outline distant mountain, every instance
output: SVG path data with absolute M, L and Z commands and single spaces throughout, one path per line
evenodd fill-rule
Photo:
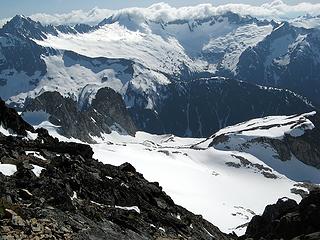
M 306 97 L 315 104 L 320 105 L 320 98 L 319 100 L 320 85 L 320 30 L 316 29 L 312 29 L 296 28 L 288 23 L 284 23 L 272 31 L 272 33 L 254 47 L 250 47 L 243 52 L 240 57 L 237 65 L 236 76 L 240 79 L 253 83 L 264 85 L 290 89 Z
M 318 75 L 318 32 L 314 29 L 306 29 L 294 27 L 288 23 L 279 24 L 273 21 L 264 21 L 248 16 L 241 16 L 230 12 L 200 19 L 186 19 L 166 22 L 160 20 L 156 21 L 133 15 L 121 13 L 106 19 L 96 26 L 80 24 L 73 26 L 46 26 L 23 16 L 16 16 L 0 29 L 0 95 L 10 105 L 21 110 L 26 109 L 26 100 L 35 98 L 46 92 L 58 92 L 62 97 L 72 99 L 79 110 L 84 111 L 89 108 L 99 89 L 108 87 L 121 94 L 129 111 L 138 129 L 158 133 L 172 133 L 184 136 L 209 136 L 212 132 L 228 125 L 255 117 L 268 115 L 300 113 L 313 110 L 318 104 L 317 94 L 319 86 Z M 209 79 L 215 76 L 221 76 L 231 79 L 229 83 L 217 82 L 203 87 L 201 79 Z M 293 90 L 293 92 L 267 89 L 260 86 L 268 86 Z M 256 86 L 243 83 L 235 84 L 233 79 L 260 85 Z M 202 106 L 207 100 L 211 101 L 206 112 Z
M 294 26 L 299 27 L 303 27 L 308 29 L 313 28 L 320 28 L 320 15 L 314 16 L 308 14 L 291 20 L 290 23 Z

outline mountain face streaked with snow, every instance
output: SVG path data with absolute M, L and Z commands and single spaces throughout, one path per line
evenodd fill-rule
M 66 98 L 70 98 L 75 101 L 80 111 L 89 108 L 99 89 L 108 87 L 121 94 L 134 122 L 138 129 L 154 133 L 171 133 L 182 136 L 206 137 L 223 127 L 253 118 L 269 115 L 302 113 L 314 110 L 318 104 L 317 94 L 319 89 L 319 62 L 318 30 L 314 27 L 305 28 L 296 26 L 309 19 L 298 19 L 294 22 L 279 23 L 228 12 L 208 17 L 168 21 L 150 19 L 132 14 L 121 12 L 107 18 L 97 25 L 91 26 L 80 23 L 74 26 L 63 26 L 44 25 L 22 16 L 16 16 L 0 29 L 0 62 L 1 80 L 0 94 L 10 105 L 22 110 L 26 108 L 26 100 L 35 98 L 48 91 L 56 91 Z M 41 110 L 48 111 L 44 105 Z M 125 130 L 126 126 L 119 126 Z

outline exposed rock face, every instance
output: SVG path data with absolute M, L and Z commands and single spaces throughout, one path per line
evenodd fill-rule
M 319 239 L 320 235 L 320 226 L 319 222 L 320 216 L 320 189 L 311 191 L 309 195 L 300 202 L 299 206 L 294 200 L 286 199 L 279 199 L 276 204 L 267 206 L 262 216 L 254 216 L 248 226 L 245 236 L 240 237 L 240 239 L 266 240 L 277 239 L 282 239 L 287 240 L 292 239 L 296 240 L 309 239 Z
M 135 134 L 136 130 L 135 126 L 128 113 L 121 96 L 113 90 L 109 88 L 102 88 L 97 93 L 91 104 L 87 108 L 81 109 L 75 101 L 70 98 L 64 98 L 57 92 L 46 92 L 34 99 L 30 99 L 26 105 L 25 112 L 32 115 L 32 112 L 37 112 L 42 111 L 50 115 L 48 120 L 55 125 L 60 126 L 61 134 L 67 137 L 73 137 L 88 142 L 93 142 L 92 136 L 96 136 L 100 137 L 102 133 L 109 133 L 113 130 L 117 130 L 118 132 L 133 135 Z
M 0 239 L 109 239 L 113 240 L 126 239 L 130 240 L 141 239 L 213 239 L 226 240 L 230 238 L 200 216 L 196 216 L 180 206 L 175 205 L 171 198 L 163 192 L 158 183 L 150 183 L 129 164 L 124 164 L 119 167 L 103 164 L 92 158 L 93 152 L 89 146 L 73 143 L 63 143 L 49 136 L 46 130 L 37 129 L 38 136 L 36 140 L 26 140 L 20 137 L 6 136 L 0 135 L 0 162 L 17 165 L 17 170 L 12 176 L 6 176 L 0 173 Z M 34 129 L 16 115 L 18 119 L 27 127 L 22 130 Z M 11 112 L 4 105 L 0 104 L 0 112 Z M 34 170 L 35 166 L 43 168 L 41 172 L 36 174 Z M 6 118 L 2 113 L 1 121 Z

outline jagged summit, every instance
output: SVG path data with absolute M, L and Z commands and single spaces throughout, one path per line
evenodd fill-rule
M 31 18 L 23 16 L 24 15 L 17 15 L 14 17 L 3 26 L 1 30 L 2 32 L 20 36 L 24 38 L 30 38 L 41 39 L 46 38 L 45 32 L 46 33 L 48 29 L 43 26 L 40 22 L 36 22 L 31 19 Z

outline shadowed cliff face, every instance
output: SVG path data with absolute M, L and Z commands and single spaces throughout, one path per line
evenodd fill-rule
M 67 137 L 72 137 L 87 142 L 92 142 L 94 141 L 91 136 L 101 137 L 101 134 L 105 133 L 109 133 L 113 130 L 117 131 L 120 133 L 134 135 L 136 131 L 135 126 L 128 113 L 121 96 L 113 90 L 109 88 L 103 88 L 98 91 L 95 97 L 87 108 L 81 109 L 75 101 L 70 98 L 64 98 L 57 92 L 46 92 L 34 99 L 30 99 L 26 105 L 23 115 L 26 120 L 34 118 L 31 116 L 40 111 L 46 113 L 48 116 L 48 120 L 55 125 L 60 127 L 59 130 L 61 134 Z
M 56 139 L 48 135 L 47 131 L 43 129 L 35 130 L 21 119 L 13 110 L 7 108 L 1 101 L 0 108 L 0 119 L 3 124 L 9 119 L 13 122 L 10 126 L 13 132 L 17 130 L 21 132 L 32 131 L 38 137 L 34 140 L 24 137 L 6 136 L 0 133 L 0 169 L 10 166 L 17 170 L 5 175 L 0 172 L 0 236 L 4 238 L 13 237 L 27 239 L 39 238 L 74 239 L 181 239 L 217 239 L 226 240 L 230 238 L 200 216 L 195 215 L 183 208 L 174 204 L 171 198 L 163 192 L 158 183 L 151 183 L 144 179 L 143 175 L 137 172 L 134 167 L 126 163 L 118 167 L 103 164 L 92 158 L 93 153 L 90 146 L 81 144 L 60 142 Z

